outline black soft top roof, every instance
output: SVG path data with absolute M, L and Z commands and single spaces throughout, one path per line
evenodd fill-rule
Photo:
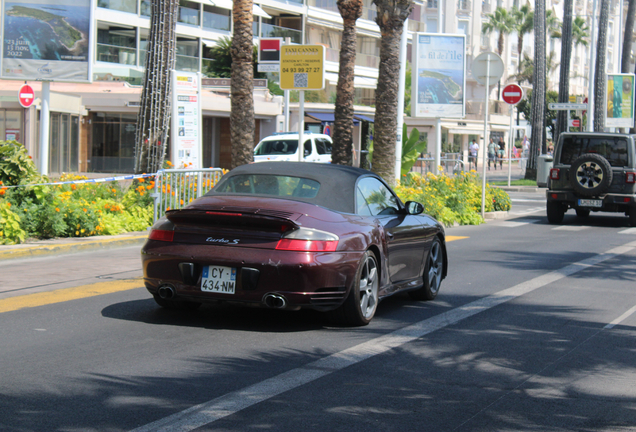
M 225 180 L 236 175 L 255 174 L 261 174 L 280 175 L 310 179 L 320 183 L 320 187 L 316 196 L 312 198 L 294 197 L 290 199 L 311 203 L 340 212 L 355 213 L 355 188 L 358 177 L 371 176 L 383 181 L 380 177 L 370 171 L 354 167 L 332 164 L 325 164 L 306 162 L 265 162 L 248 164 L 240 166 L 227 173 L 217 185 L 223 184 Z M 217 186 L 205 195 L 216 195 Z

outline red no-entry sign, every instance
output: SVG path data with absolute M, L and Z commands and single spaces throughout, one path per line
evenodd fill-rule
M 502 97 L 505 102 L 511 105 L 516 105 L 522 100 L 523 96 L 523 90 L 519 85 L 515 84 L 510 84 L 505 86 L 502 92 Z
M 34 91 L 30 85 L 24 84 L 19 90 L 18 95 L 19 101 L 22 107 L 29 108 L 33 104 L 35 97 Z

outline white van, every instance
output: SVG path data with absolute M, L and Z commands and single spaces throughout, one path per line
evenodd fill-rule
M 263 139 L 258 143 L 254 150 L 254 162 L 273 161 L 299 161 L 298 147 L 299 133 L 278 133 Z M 320 134 L 315 134 L 307 131 L 303 133 L 304 145 L 304 156 L 303 160 L 307 162 L 326 163 L 331 163 L 332 140 L 328 135 Z

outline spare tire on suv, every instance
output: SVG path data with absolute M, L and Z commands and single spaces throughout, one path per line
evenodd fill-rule
M 574 160 L 569 171 L 569 176 L 571 184 L 574 190 L 580 194 L 586 196 L 597 196 L 607 191 L 612 182 L 613 173 L 609 162 L 602 155 L 591 153 L 587 153 Z

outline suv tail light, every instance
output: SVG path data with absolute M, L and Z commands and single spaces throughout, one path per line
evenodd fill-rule
M 634 172 L 626 172 L 625 175 L 625 182 L 631 184 L 632 184 L 636 183 L 636 173 Z
M 551 170 L 550 168 L 550 179 L 553 180 L 559 180 L 560 178 L 560 169 L 556 168 L 552 168 Z
M 285 233 L 279 241 L 275 250 L 301 251 L 304 252 L 320 252 L 325 251 L 330 252 L 336 250 L 338 243 L 339 237 L 331 233 L 323 231 L 307 228 L 302 228 Z

